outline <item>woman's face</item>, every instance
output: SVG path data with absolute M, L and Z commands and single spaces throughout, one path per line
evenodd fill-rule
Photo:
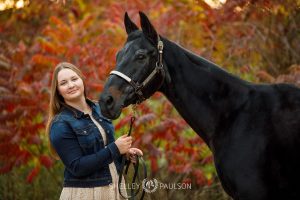
M 84 87 L 83 80 L 79 77 L 77 73 L 70 69 L 65 68 L 60 71 L 59 71 L 57 79 L 58 81 L 58 90 L 59 92 L 66 102 L 69 101 L 75 101 L 81 99 L 83 96 L 84 98 Z

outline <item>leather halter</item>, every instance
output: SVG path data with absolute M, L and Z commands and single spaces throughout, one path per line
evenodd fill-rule
M 158 42 L 157 46 L 158 54 L 158 60 L 154 69 L 142 83 L 140 84 L 137 82 L 135 82 L 129 77 L 120 71 L 114 70 L 110 72 L 110 75 L 115 75 L 123 79 L 127 82 L 134 88 L 135 92 L 139 99 L 136 103 L 140 103 L 146 99 L 144 96 L 142 91 L 145 86 L 152 80 L 154 79 L 154 78 L 157 74 L 161 74 L 162 76 L 162 80 L 160 84 L 160 86 L 163 84 L 165 76 L 165 72 L 163 68 L 163 62 L 162 57 L 164 44 L 163 43 L 160 39 L 159 34 L 158 37 Z

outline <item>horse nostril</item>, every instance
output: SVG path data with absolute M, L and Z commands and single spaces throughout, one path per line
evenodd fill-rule
M 105 102 L 107 106 L 111 106 L 112 105 L 114 101 L 113 97 L 109 95 L 109 96 L 106 97 Z

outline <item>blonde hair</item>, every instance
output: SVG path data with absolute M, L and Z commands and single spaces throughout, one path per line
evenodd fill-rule
M 53 155 L 57 160 L 59 158 L 58 157 L 53 147 L 50 142 L 50 129 L 51 123 L 53 119 L 60 111 L 63 106 L 68 106 L 65 102 L 63 97 L 59 94 L 58 89 L 58 73 L 63 69 L 69 69 L 73 71 L 82 79 L 84 87 L 84 96 L 86 99 L 86 92 L 85 88 L 84 77 L 81 71 L 74 65 L 70 63 L 66 62 L 62 62 L 57 65 L 56 66 L 52 75 L 51 90 L 49 108 L 49 114 L 47 123 L 46 128 L 46 133 L 48 134 L 49 140 L 49 144 L 50 150 Z

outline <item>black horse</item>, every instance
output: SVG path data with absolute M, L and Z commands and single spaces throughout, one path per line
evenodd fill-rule
M 276 199 L 293 200 L 300 200 L 300 89 L 294 86 L 286 84 L 252 84 L 230 74 L 211 62 L 158 35 L 145 14 L 140 13 L 142 31 L 132 22 L 126 12 L 124 21 L 128 37 L 124 47 L 118 52 L 116 68 L 111 74 L 107 81 L 99 100 L 102 112 L 106 117 L 114 119 L 118 118 L 123 107 L 140 102 L 149 97 L 156 91 L 162 92 L 172 103 L 181 115 L 193 129 L 206 143 L 213 153 L 216 168 L 223 187 L 230 196 L 237 200 L 272 200 Z

